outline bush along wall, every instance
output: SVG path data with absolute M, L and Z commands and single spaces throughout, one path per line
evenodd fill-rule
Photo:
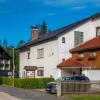
M 47 83 L 54 81 L 54 79 L 52 78 L 28 78 L 24 79 L 16 78 L 14 80 L 14 86 L 19 88 L 32 89 L 36 89 L 45 88 Z M 3 84 L 12 86 L 13 84 L 13 79 L 12 78 L 4 77 L 0 77 L 0 84 Z

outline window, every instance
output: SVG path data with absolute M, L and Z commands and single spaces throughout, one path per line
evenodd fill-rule
M 96 57 L 96 52 L 92 52 L 92 56 L 95 57 Z
M 44 58 L 44 49 L 42 48 L 43 49 L 38 49 L 37 52 L 37 58 Z
M 65 37 L 62 37 L 62 43 L 65 43 Z
M 37 72 L 37 76 L 44 76 L 44 69 L 45 68 L 41 67 L 39 68 L 38 68 Z
M 81 58 L 85 57 L 84 56 L 84 54 L 82 53 L 78 56 Z
M 30 52 L 28 52 L 27 55 L 28 55 L 28 59 L 30 59 Z
M 96 30 L 96 36 L 100 36 L 100 27 L 97 27 Z
M 83 41 L 83 32 L 75 31 L 75 46 L 76 46 L 82 43 Z

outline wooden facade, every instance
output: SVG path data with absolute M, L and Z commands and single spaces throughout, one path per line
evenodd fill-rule
M 79 61 L 84 63 L 84 65 L 85 65 L 92 68 L 98 69 L 99 68 L 100 70 L 100 48 L 95 50 L 94 49 L 86 51 L 76 53 L 77 59 Z M 72 55 L 75 56 L 75 54 Z M 81 56 L 82 55 L 84 56 Z

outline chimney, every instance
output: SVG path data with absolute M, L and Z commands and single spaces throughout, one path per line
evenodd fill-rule
M 38 28 L 35 26 L 31 26 L 31 40 L 33 40 L 37 39 L 39 35 Z

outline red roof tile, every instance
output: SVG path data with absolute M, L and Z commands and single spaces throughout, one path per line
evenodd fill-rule
M 74 57 L 72 57 L 67 60 L 61 63 L 56 67 L 61 68 L 65 67 L 63 68 L 67 67 L 65 68 L 72 67 L 76 67 L 74 68 L 81 67 L 86 67 L 86 65 L 85 65 L 80 61 L 79 61 Z
M 100 48 L 100 37 L 97 37 L 93 39 L 86 42 L 75 48 L 70 50 L 71 54 L 72 53 L 80 51 L 90 50 L 93 49 L 91 50 L 95 49 Z

